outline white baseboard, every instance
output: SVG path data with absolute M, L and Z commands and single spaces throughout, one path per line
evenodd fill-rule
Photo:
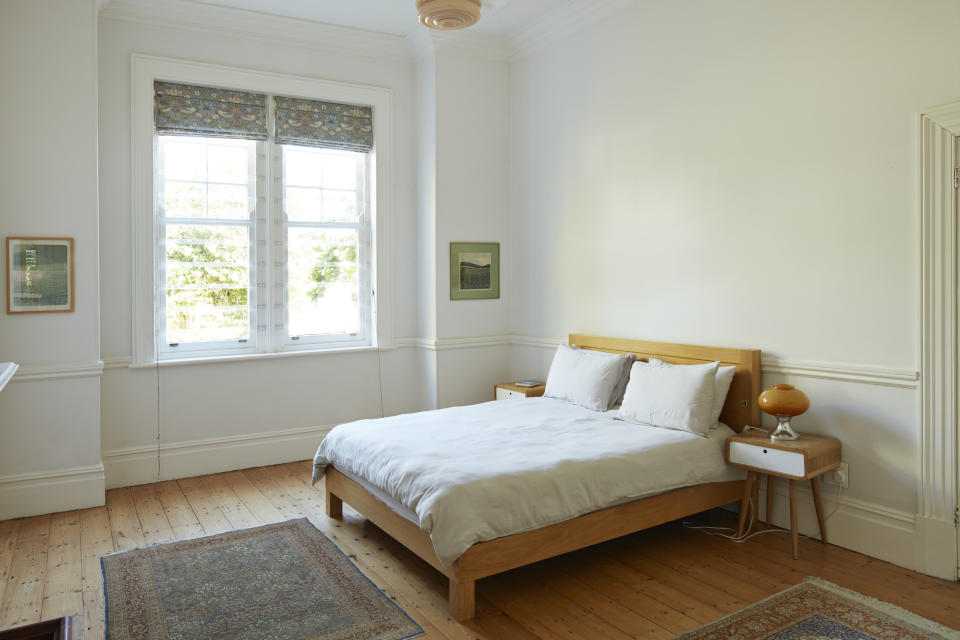
M 231 437 L 207 439 L 105 451 L 102 455 L 108 489 L 235 470 L 259 466 L 297 461 L 312 458 L 319 444 L 333 426 L 332 425 L 280 430 Z
M 960 576 L 957 542 L 957 528 L 953 521 L 917 516 L 916 520 L 917 530 L 914 545 L 917 555 L 917 570 L 923 573 L 949 580 L 957 580 Z
M 827 519 L 826 524 L 827 538 L 829 543 L 883 560 L 910 569 L 933 575 L 941 575 L 929 570 L 920 554 L 922 543 L 918 535 L 918 520 L 914 514 L 859 499 L 841 496 L 839 508 L 834 493 L 837 489 L 821 484 L 823 507 Z M 802 483 L 798 491 L 798 529 L 801 535 L 819 539 L 819 531 L 809 483 Z M 788 487 L 785 481 L 777 480 L 774 490 L 773 525 L 789 530 L 789 500 Z M 760 494 L 760 512 L 765 521 L 766 483 L 764 479 Z M 790 535 L 786 533 L 769 535 Z
M 37 515 L 105 505 L 104 496 L 105 477 L 103 464 L 83 467 L 75 467 L 57 471 L 25 473 L 0 477 L 0 520 Z

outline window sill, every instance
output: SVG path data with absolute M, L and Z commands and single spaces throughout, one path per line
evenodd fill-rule
M 397 346 L 346 346 L 348 347 L 313 349 L 302 349 L 264 353 L 254 353 L 227 355 L 186 356 L 178 358 L 170 358 L 148 363 L 131 363 L 128 367 L 133 369 L 156 368 L 203 364 L 210 364 L 297 357 L 302 357 L 356 353 L 362 353 L 395 350 Z

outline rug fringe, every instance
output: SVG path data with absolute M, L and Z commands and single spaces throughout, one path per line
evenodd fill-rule
M 833 592 L 884 613 L 899 618 L 908 623 L 925 630 L 930 631 L 955 640 L 960 640 L 960 632 L 923 617 L 913 612 L 898 606 L 860 593 L 815 576 L 809 576 L 804 578 L 803 582 L 812 584 L 825 590 Z

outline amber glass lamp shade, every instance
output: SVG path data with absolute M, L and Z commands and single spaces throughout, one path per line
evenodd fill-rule
M 764 412 L 776 416 L 778 420 L 778 427 L 771 436 L 771 440 L 794 440 L 799 437 L 792 429 L 790 425 L 790 419 L 805 412 L 810 406 L 809 398 L 803 392 L 788 384 L 777 384 L 761 393 L 759 397 L 759 406 Z

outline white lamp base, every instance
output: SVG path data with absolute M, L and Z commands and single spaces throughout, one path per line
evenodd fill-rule
M 770 435 L 770 439 L 774 441 L 779 440 L 795 440 L 800 437 L 792 430 L 790 423 L 791 416 L 777 416 L 778 422 L 776 430 Z

